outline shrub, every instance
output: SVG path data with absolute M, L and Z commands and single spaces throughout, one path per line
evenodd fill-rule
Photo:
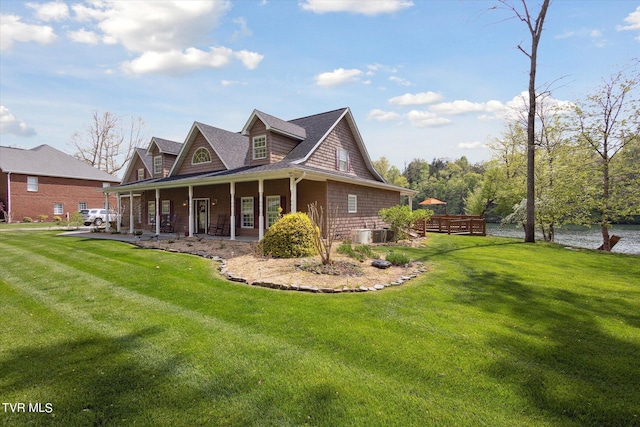
M 39 215 L 38 217 L 38 221 L 43 222 L 47 221 L 48 219 L 48 215 Z
M 374 252 L 373 251 L 369 245 L 365 244 L 361 244 L 354 248 L 355 252 L 362 255 L 366 258 L 374 259 L 378 259 L 379 255 Z
M 60 216 L 56 215 L 54 217 L 53 215 L 53 220 L 54 222 L 58 222 L 58 223 L 62 221 L 62 218 Z
M 23 216 L 22 222 L 26 223 L 30 223 L 33 222 L 32 218 L 25 216 L 24 218 Z
M 386 255 L 386 260 L 390 262 L 391 262 L 392 265 L 396 266 L 400 266 L 405 265 L 410 263 L 410 260 L 408 256 L 407 256 L 403 253 L 391 251 Z
M 376 259 L 380 257 L 375 253 L 374 253 L 369 245 L 363 244 L 358 245 L 354 248 L 349 240 L 345 240 L 337 249 L 337 252 L 351 257 L 357 260 L 362 261 L 367 258 Z
M 81 226 L 84 225 L 84 220 L 81 213 L 79 212 L 75 212 L 71 214 L 69 219 L 69 223 L 71 226 L 75 226 L 76 228 Z
M 278 258 L 292 258 L 310 256 L 317 254 L 314 241 L 314 228 L 308 216 L 304 213 L 291 213 L 285 215 L 270 227 L 260 243 L 260 248 L 263 254 L 272 256 Z
M 413 211 L 411 209 L 408 205 L 397 205 L 393 207 L 382 209 L 379 212 L 380 217 L 389 224 L 390 230 L 394 232 L 396 239 L 402 239 L 408 237 L 406 230 L 410 229 L 416 221 L 425 218 L 429 218 L 433 213 L 433 211 L 420 209 Z

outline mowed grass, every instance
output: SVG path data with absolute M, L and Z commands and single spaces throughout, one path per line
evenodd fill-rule
M 313 294 L 257 288 L 221 280 L 213 262 L 198 257 L 141 249 L 117 242 L 56 236 L 56 232 L 5 232 L 0 235 L 0 401 L 51 404 L 53 413 L 12 413 L 8 407 L 0 409 L 0 425 L 173 425 L 243 425 L 394 426 L 454 425 L 527 426 L 640 425 L 640 257 L 568 250 L 556 245 L 526 244 L 504 238 L 432 235 L 426 248 L 401 250 L 428 265 L 431 272 L 405 285 L 376 292 L 349 294 Z

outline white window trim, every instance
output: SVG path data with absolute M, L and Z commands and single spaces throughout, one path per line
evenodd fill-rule
M 240 220 L 241 224 L 241 228 L 245 228 L 247 229 L 254 228 L 255 223 L 254 204 L 254 197 L 242 197 L 240 201 L 241 211 Z M 251 225 L 245 224 L 244 217 L 246 215 L 250 215 L 251 219 Z M 247 210 L 245 212 L 245 201 L 251 203 L 247 206 Z M 250 206 L 250 211 L 249 209 Z
M 154 167 L 153 165 L 154 175 L 158 175 L 163 173 L 162 155 L 158 156 L 154 156 L 153 161 Z
M 27 191 L 32 192 L 38 192 L 39 186 L 39 181 L 37 176 L 28 176 L 27 179 Z
M 357 195 L 349 194 L 348 197 L 348 213 L 357 213 Z
M 196 149 L 192 157 L 191 162 L 192 165 L 196 165 L 210 163 L 212 162 L 211 157 L 211 153 L 204 147 L 198 147 L 200 148 Z M 202 150 L 204 150 L 207 154 L 209 159 L 210 160 L 206 161 L 195 162 L 195 158 L 197 153 Z
M 137 179 L 139 180 L 143 180 L 144 178 L 144 168 L 139 168 L 137 171 Z
M 64 204 L 62 203 L 54 203 L 53 210 L 53 214 L 56 215 L 63 215 L 64 213 Z M 58 211 L 57 207 L 61 208 Z
M 338 170 L 340 171 L 349 172 L 350 156 L 350 154 L 348 150 L 339 147 L 338 152 Z M 344 163 L 344 169 L 343 166 L 343 161 Z M 344 161 L 343 159 L 344 156 Z
M 268 228 L 276 222 L 280 214 L 281 202 L 281 195 L 273 195 L 271 196 L 266 196 L 266 212 L 267 222 L 266 227 Z M 269 209 L 270 205 L 269 201 L 277 201 L 277 205 L 275 211 Z M 273 214 L 276 214 L 274 219 Z
M 150 225 L 155 224 L 156 213 L 155 210 L 155 200 L 148 201 L 147 219 L 147 223 Z
M 78 205 L 78 211 L 89 208 L 86 206 L 88 206 L 87 202 L 79 202 Z
M 252 159 L 255 160 L 259 160 L 266 159 L 267 157 L 267 140 L 266 135 L 259 135 L 261 136 L 257 136 L 253 137 L 252 144 Z M 264 149 L 264 155 L 260 157 L 256 157 L 256 142 L 262 142 L 263 140 L 265 146 L 261 146 L 257 148 Z

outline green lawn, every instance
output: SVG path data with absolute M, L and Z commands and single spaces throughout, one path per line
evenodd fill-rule
M 54 231 L 10 232 L 0 233 L 0 401 L 51 404 L 53 413 L 13 413 L 6 404 L 0 411 L 0 425 L 165 425 L 178 426 L 215 425 L 422 426 L 426 425 L 497 426 L 593 425 L 640 426 L 640 257 L 568 250 L 556 245 L 526 244 L 504 238 L 430 235 L 428 248 L 405 251 L 413 258 L 425 261 L 432 271 L 405 285 L 376 292 L 346 294 L 317 294 L 278 291 L 223 281 L 211 261 L 196 257 L 141 249 L 117 242 L 56 236 Z

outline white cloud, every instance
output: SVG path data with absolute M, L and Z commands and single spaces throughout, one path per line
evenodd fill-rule
M 213 2 L 189 1 L 118 1 L 109 0 L 89 3 L 89 6 L 79 5 L 72 6 L 77 18 L 82 21 L 92 20 L 97 22 L 97 27 L 103 32 L 105 39 L 119 42 L 127 49 L 134 52 L 167 51 L 193 46 L 203 41 L 211 30 L 217 26 L 220 18 L 226 14 L 230 7 L 229 1 Z
M 436 114 L 432 112 L 428 111 L 423 111 L 413 110 L 407 113 L 407 117 L 413 126 L 422 127 L 437 127 L 446 125 L 452 122 L 451 120 L 444 118 L 440 117 Z
M 76 31 L 69 31 L 67 34 L 70 40 L 80 43 L 91 44 L 98 44 L 100 40 L 98 36 L 95 32 L 86 30 L 83 28 Z
M 247 51 L 243 49 L 242 51 L 234 52 L 234 56 L 242 62 L 246 68 L 252 70 L 256 68 L 265 56 L 254 52 Z
M 49 44 L 56 40 L 57 37 L 54 32 L 52 27 L 46 26 L 26 24 L 20 21 L 20 17 L 13 15 L 8 15 L 0 14 L 0 51 L 10 50 L 14 42 L 25 42 L 34 41 L 41 44 Z
M 235 52 L 229 48 L 223 47 L 213 47 L 207 52 L 194 48 L 189 48 L 184 51 L 175 50 L 159 52 L 150 51 L 131 61 L 124 63 L 122 67 L 125 72 L 136 74 L 165 73 L 172 74 L 180 74 L 195 70 L 202 68 L 222 68 L 230 64 L 231 60 L 235 58 L 239 59 L 247 68 L 254 69 L 262 59 L 262 55 L 246 51 Z
M 396 97 L 389 99 L 389 103 L 394 105 L 403 106 L 423 105 L 437 102 L 442 99 L 442 95 L 428 91 L 430 92 L 425 92 L 414 94 L 407 93 L 401 96 Z
M 388 13 L 393 13 L 413 6 L 415 4 L 411 1 L 401 0 L 378 0 L 374 1 L 352 0 L 307 0 L 299 3 L 301 8 L 318 14 L 322 14 L 330 12 L 346 12 L 366 15 L 371 16 Z
M 615 28 L 619 31 L 631 30 L 634 31 L 640 31 L 640 6 L 638 6 L 635 11 L 630 13 L 624 20 L 628 25 L 619 25 Z M 640 41 L 640 34 L 635 39 Z
M 491 100 L 485 103 L 476 103 L 465 100 L 457 100 L 449 103 L 442 103 L 431 106 L 430 110 L 443 114 L 454 115 L 478 112 L 488 112 L 493 113 L 501 111 L 505 109 L 504 105 L 500 101 Z
M 358 82 L 359 76 L 363 74 L 362 70 L 355 69 L 351 69 L 347 70 L 342 68 L 339 68 L 331 72 L 327 72 L 319 74 L 315 78 L 317 86 L 332 87 L 341 85 L 349 83 L 353 83 Z
M 458 148 L 465 149 L 472 149 L 487 148 L 487 147 L 484 142 L 478 141 L 474 141 L 470 142 L 463 142 L 458 144 Z
M 412 83 L 409 81 L 405 79 L 397 77 L 398 76 L 390 76 L 388 80 L 396 83 L 401 86 L 412 86 Z
M 235 85 L 247 85 L 247 83 L 245 82 L 233 80 L 221 80 L 221 84 L 223 87 L 227 87 Z
M 253 35 L 252 31 L 248 27 L 247 23 L 246 18 L 242 17 L 237 17 L 239 18 L 234 18 L 232 21 L 233 23 L 238 24 L 239 28 L 240 29 L 236 30 L 232 36 L 232 40 L 235 40 L 241 37 L 247 37 Z
M 395 112 L 390 112 L 384 111 L 380 109 L 371 110 L 367 116 L 367 119 L 371 119 L 382 122 L 391 121 L 401 120 L 402 116 Z
M 28 137 L 36 135 L 36 130 L 28 126 L 24 121 L 20 120 L 13 115 L 5 106 L 0 106 L 0 134 L 10 134 L 22 137 Z
M 46 3 L 26 3 L 26 6 L 35 10 L 35 14 L 37 18 L 43 21 L 58 21 L 69 18 L 69 9 L 66 3 L 58 1 Z

